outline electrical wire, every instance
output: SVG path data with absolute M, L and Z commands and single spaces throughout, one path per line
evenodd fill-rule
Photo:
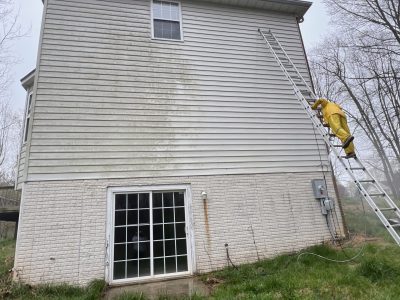
M 363 252 L 365 248 L 366 244 L 366 240 L 365 238 L 363 244 L 361 248 L 354 256 L 349 258 L 345 260 L 338 260 L 329 258 L 315 253 L 309 252 L 304 252 L 298 255 L 297 260 L 298 263 L 300 258 L 301 257 L 307 255 L 315 256 L 315 257 L 332 262 L 339 263 L 347 263 L 352 261 L 358 258 Z M 366 212 L 364 204 L 364 201 L 360 193 L 360 197 L 363 211 L 364 219 L 364 237 L 366 237 L 367 229 Z M 346 254 L 344 250 L 341 245 L 341 247 L 342 251 Z
M 225 244 L 226 252 L 228 263 L 228 264 L 230 263 L 234 269 L 238 270 L 237 266 L 233 263 L 230 257 L 229 252 L 228 244 Z
M 312 126 L 313 130 L 314 138 L 317 145 L 318 152 L 319 156 L 320 164 L 324 182 L 326 187 L 328 186 L 326 177 L 325 172 L 323 168 L 324 164 L 323 163 L 321 151 L 319 143 L 316 132 L 315 126 L 314 125 Z M 334 229 L 335 233 L 333 236 L 337 236 L 338 234 L 338 233 L 334 220 L 332 220 L 332 222 Z M 331 233 L 331 229 L 329 223 L 329 222 L 327 223 L 328 229 Z M 326 188 L 327 198 L 329 198 L 329 192 Z M 333 244 L 336 240 L 337 239 L 333 237 L 332 242 L 333 240 Z M 340 226 L 338 222 L 338 224 L 340 230 Z M 333 210 L 337 211 L 334 209 L 333 209 Z

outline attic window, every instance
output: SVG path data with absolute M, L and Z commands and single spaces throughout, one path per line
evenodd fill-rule
M 153 38 L 159 39 L 176 40 L 182 40 L 182 25 L 181 18 L 180 3 L 176 2 L 158 1 L 154 0 L 152 3 L 152 11 L 153 33 Z

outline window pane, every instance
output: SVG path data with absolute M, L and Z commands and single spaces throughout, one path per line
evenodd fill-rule
M 126 227 L 119 227 L 115 228 L 115 234 L 114 239 L 115 243 L 119 243 L 126 242 Z
M 161 18 L 164 19 L 170 20 L 171 18 L 171 4 L 167 2 L 161 2 Z
M 143 242 L 139 243 L 139 258 L 146 258 L 150 257 L 150 242 Z
M 126 258 L 125 256 L 126 244 L 115 244 L 114 247 L 114 261 L 123 260 L 127 259 Z
M 187 256 L 179 256 L 181 257 L 177 257 L 177 264 L 178 270 L 176 271 L 181 272 L 188 271 L 187 258 Z
M 138 207 L 138 195 L 136 194 L 128 194 L 128 209 L 137 209 Z
M 126 211 L 124 210 L 122 211 L 116 211 L 115 214 L 115 226 L 127 225 L 126 224 Z
M 179 22 L 172 22 L 170 23 L 171 29 L 170 28 L 171 32 L 171 39 L 181 40 L 179 39 L 181 39 L 180 32 L 180 27 Z
M 116 194 L 115 197 L 115 209 L 118 210 L 122 209 L 126 209 L 126 195 L 124 194 Z
M 127 229 L 127 242 L 137 242 L 139 240 L 138 231 L 138 227 L 136 226 L 129 226 Z
M 149 224 L 150 220 L 150 214 L 148 209 L 143 209 L 145 210 L 139 210 L 139 223 L 142 224 Z
M 185 210 L 182 206 L 182 208 L 175 208 L 175 222 L 185 222 Z
M 184 206 L 184 193 L 182 192 L 175 192 L 174 195 L 174 201 L 175 201 L 174 205 L 177 206 Z
M 25 143 L 27 141 L 29 126 L 30 119 L 28 116 L 26 120 L 25 133 L 24 139 Z
M 163 239 L 163 225 L 154 225 L 153 228 L 153 239 L 155 240 L 159 240 Z
M 164 223 L 169 223 L 174 222 L 174 212 L 173 208 L 166 208 L 168 209 L 164 209 Z
M 139 241 L 149 241 L 150 239 L 150 226 L 146 225 L 148 226 L 140 226 L 139 229 Z
M 176 272 L 176 259 L 175 257 L 171 257 L 169 258 L 165 258 L 166 268 L 166 273 L 171 273 Z
M 174 228 L 174 224 L 166 224 L 165 226 L 164 224 L 165 238 L 166 239 L 174 239 L 175 237 Z
M 173 202 L 173 193 L 164 193 L 163 196 L 163 201 L 164 207 L 172 207 L 174 205 Z
M 127 264 L 127 276 L 128 278 L 137 277 L 138 275 L 138 261 L 136 260 L 134 261 L 128 261 Z
M 29 95 L 28 106 L 28 115 L 31 111 L 32 103 L 32 100 L 33 94 L 31 94 Z
M 154 259 L 154 273 L 155 275 L 159 274 L 163 274 L 165 273 L 164 270 L 164 259 L 162 258 L 158 259 Z
M 130 243 L 132 244 L 127 244 L 127 259 L 137 259 L 139 256 L 139 244 L 137 243 Z
M 116 262 L 115 264 L 114 262 L 113 278 L 116 279 L 121 279 L 125 278 L 125 262 Z
M 171 3 L 170 6 L 171 13 L 171 17 L 170 19 L 172 20 L 179 21 L 180 17 L 179 19 L 179 4 L 177 3 Z
M 165 241 L 165 256 L 171 256 L 176 254 L 175 251 L 175 241 L 173 240 L 171 241 Z
M 127 211 L 128 217 L 128 225 L 134 225 L 138 224 L 138 210 L 129 210 Z
M 171 21 L 159 20 L 155 19 L 154 22 L 154 36 L 155 38 L 174 39 L 180 40 L 181 39 L 180 32 L 180 22 L 175 21 Z
M 153 28 L 154 32 L 154 37 L 157 38 L 163 38 L 162 31 L 162 21 L 158 20 L 154 20 Z
M 170 24 L 172 23 L 169 21 L 163 21 L 162 26 L 162 33 L 164 38 L 168 39 L 172 39 L 172 33 L 171 35 L 172 29 Z
M 139 260 L 139 276 L 149 276 L 150 274 L 150 260 L 148 259 L 144 259 L 146 260 Z
M 178 223 L 180 224 L 176 224 L 176 238 L 185 238 L 186 236 L 185 228 L 185 224 L 183 223 Z
M 153 18 L 162 18 L 161 13 L 161 2 L 157 1 L 153 1 Z
M 153 212 L 153 223 L 156 224 L 163 223 L 163 218 L 162 209 L 154 209 Z
M 153 206 L 154 208 L 158 207 L 162 207 L 162 193 L 153 193 Z
M 160 257 L 164 256 L 164 250 L 163 241 L 153 242 L 153 247 L 154 257 Z
M 181 239 L 176 241 L 177 247 L 177 254 L 180 255 L 187 254 L 186 239 Z
M 149 194 L 139 194 L 139 208 L 149 208 Z

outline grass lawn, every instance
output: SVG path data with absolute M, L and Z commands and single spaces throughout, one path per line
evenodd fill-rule
M 213 295 L 214 299 L 399 299 L 400 291 L 400 259 L 398 246 L 380 243 L 382 244 L 370 244 L 366 246 L 361 257 L 350 263 L 341 264 L 325 261 L 313 256 L 301 256 L 298 261 L 298 255 L 284 255 L 271 260 L 267 260 L 254 264 L 242 266 L 237 270 L 233 269 L 226 269 L 209 275 L 222 282 L 214 291 Z M 345 253 L 327 246 L 319 246 L 307 250 L 331 258 L 344 260 L 358 252 L 359 248 L 346 249 Z
M 332 259 L 345 260 L 359 252 L 363 248 L 362 254 L 356 259 L 348 263 L 335 263 L 323 260 L 315 256 L 294 254 L 290 255 L 285 255 L 253 264 L 239 266 L 238 269 L 230 268 L 208 274 L 202 275 L 201 279 L 212 288 L 210 299 L 400 299 L 400 248 L 392 242 L 389 236 L 374 215 L 368 211 L 365 219 L 358 202 L 350 200 L 344 200 L 345 215 L 349 229 L 356 232 L 364 232 L 364 225 L 367 221 L 369 236 L 381 236 L 379 240 L 366 244 L 358 239 L 351 245 L 344 246 L 345 250 L 324 245 L 314 247 L 306 250 Z M 32 288 L 25 285 L 12 283 L 8 271 L 13 265 L 14 241 L 0 241 L 0 299 L 101 299 L 104 294 L 105 285 L 103 281 L 95 281 L 86 289 L 64 285 L 58 286 L 52 286 L 46 285 Z M 143 300 L 147 299 L 145 295 L 124 294 L 116 300 Z M 175 299 L 177 298 L 161 295 L 159 299 Z M 204 299 L 201 295 L 186 299 Z

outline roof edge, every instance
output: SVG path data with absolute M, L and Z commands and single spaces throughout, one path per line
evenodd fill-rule
M 31 71 L 20 80 L 21 83 L 24 89 L 27 90 L 33 85 L 35 79 L 36 69 L 34 69 Z

